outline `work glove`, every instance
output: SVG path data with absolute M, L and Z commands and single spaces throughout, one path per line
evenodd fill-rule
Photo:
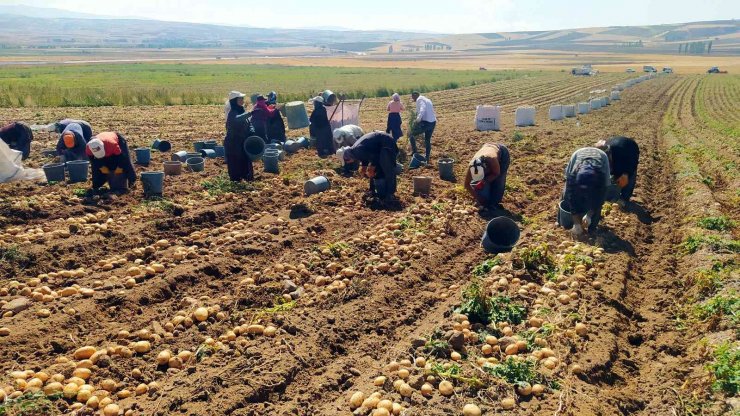
M 121 169 L 120 167 L 115 169 L 114 174 L 122 174 L 124 172 L 122 168 Z
M 624 174 L 617 179 L 616 183 L 619 188 L 624 188 L 628 185 L 629 181 L 628 175 Z
M 591 216 L 588 214 L 586 214 L 582 219 L 582 223 L 584 228 L 588 229 L 590 227 L 592 220 L 591 221 Z
M 108 175 L 110 172 L 109 168 L 107 166 L 103 166 L 99 168 L 100 172 L 106 175 Z
M 481 180 L 482 181 L 475 182 L 474 186 L 473 184 L 473 189 L 477 191 L 480 191 L 484 189 L 485 185 L 485 181 Z
M 578 238 L 582 236 L 584 233 L 584 229 L 582 228 L 581 224 L 576 224 L 572 227 L 571 232 L 571 233 L 574 238 Z

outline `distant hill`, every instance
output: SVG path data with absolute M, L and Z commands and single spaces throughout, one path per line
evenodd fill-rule
M 83 13 L 60 9 L 28 6 L 24 5 L 0 5 L 0 14 L 7 14 L 40 18 L 74 18 L 97 19 L 103 19 L 116 18 L 113 16 L 106 16 L 87 13 Z M 121 18 L 123 16 L 118 16 L 117 18 Z

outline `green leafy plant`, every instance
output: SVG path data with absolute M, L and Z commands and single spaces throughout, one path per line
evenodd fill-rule
M 572 274 L 575 270 L 576 266 L 583 265 L 589 267 L 593 265 L 593 259 L 590 257 L 585 255 L 573 253 L 567 253 L 564 257 L 559 267 L 560 271 L 566 274 Z
M 556 264 L 548 246 L 545 244 L 541 244 L 537 246 L 529 248 L 525 248 L 519 251 L 517 256 L 514 261 L 515 267 L 525 268 L 529 271 L 534 272 L 548 273 L 556 270 Z
M 474 279 L 463 291 L 462 296 L 462 301 L 461 306 L 456 309 L 455 312 L 465 314 L 471 323 L 479 323 L 486 324 L 490 323 L 490 317 L 491 307 L 490 300 L 481 285 L 478 279 Z
M 717 295 L 709 299 L 696 307 L 696 313 L 699 318 L 706 320 L 715 317 L 719 318 L 726 317 L 735 325 L 740 324 L 740 297 L 738 297 L 736 292 L 732 291 L 726 295 L 728 296 Z
M 474 267 L 472 274 L 476 277 L 483 277 L 489 274 L 494 267 L 502 263 L 501 259 L 497 256 L 486 260 L 480 264 Z
M 201 184 L 208 193 L 213 196 L 220 195 L 226 193 L 244 193 L 252 191 L 256 189 L 252 183 L 232 181 L 225 175 L 220 175 L 202 182 Z
M 17 245 L 11 245 L 4 247 L 0 247 L 0 263 L 23 263 L 28 262 L 29 259 L 27 255 L 23 253 Z
M 61 393 L 48 396 L 41 392 L 35 393 L 28 393 L 14 399 L 7 399 L 0 404 L 0 416 L 43 416 L 58 415 L 62 414 L 58 408 L 52 402 L 58 400 L 62 397 Z
M 473 376 L 468 377 L 463 374 L 463 369 L 457 364 L 448 364 L 447 366 L 437 363 L 432 363 L 427 373 L 436 377 L 449 380 L 450 379 L 464 383 L 476 389 L 485 387 L 485 383 L 477 377 Z
M 525 136 L 519 131 L 515 131 L 512 137 L 512 140 L 513 142 L 517 142 L 523 140 Z
M 73 195 L 74 195 L 81 198 L 86 196 L 87 192 L 87 190 L 83 188 L 77 188 L 73 190 Z
M 506 361 L 495 365 L 489 365 L 487 364 L 483 366 L 483 371 L 493 376 L 504 380 L 511 385 L 519 385 L 524 383 L 535 384 L 541 384 L 554 389 L 559 389 L 559 383 L 553 380 L 548 380 L 543 374 L 536 372 L 536 362 L 530 359 L 524 360 L 519 360 L 509 357 Z
M 706 246 L 707 247 L 714 252 L 721 252 L 740 253 L 740 241 L 724 239 L 714 235 L 697 235 L 688 236 L 682 245 L 682 248 L 686 253 L 691 254 L 696 253 L 701 248 Z
M 725 216 L 720 216 L 716 217 L 707 217 L 700 219 L 697 223 L 698 226 L 709 230 L 722 231 L 727 231 L 736 227 L 737 223 L 731 219 Z
M 337 257 L 341 257 L 343 251 L 347 250 L 349 247 L 348 243 L 343 242 L 339 241 L 341 242 L 330 243 L 323 247 L 330 252 L 332 256 Z
M 722 391 L 732 396 L 736 396 L 740 388 L 740 349 L 728 341 L 715 347 L 714 355 L 714 361 L 707 366 L 713 378 L 712 388 L 717 391 Z
M 511 301 L 510 297 L 502 296 L 490 298 L 491 305 L 490 308 L 490 317 L 492 322 L 506 322 L 512 324 L 518 324 L 522 322 L 526 316 L 526 308 L 520 304 Z
M 209 345 L 204 343 L 197 348 L 195 353 L 196 361 L 200 362 L 207 357 L 212 355 L 219 349 L 214 345 Z
M 443 334 L 438 328 L 428 337 L 423 349 L 425 353 L 431 356 L 442 358 L 447 356 L 450 348 L 448 342 L 442 339 Z
M 549 324 L 544 324 L 542 327 L 534 329 L 527 330 L 519 333 L 520 338 L 524 339 L 526 341 L 528 350 L 531 351 L 541 348 L 535 343 L 535 338 L 546 338 L 553 334 L 554 330 L 553 325 Z

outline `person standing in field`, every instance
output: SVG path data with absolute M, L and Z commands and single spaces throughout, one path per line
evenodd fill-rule
M 606 200 L 608 188 L 611 184 L 609 158 L 603 151 L 593 147 L 587 147 L 578 150 L 573 154 L 565 170 L 566 182 L 564 191 L 561 200 L 572 215 L 573 227 L 571 231 L 575 238 L 584 234 L 584 229 L 593 232 L 596 228 L 600 220 L 602 207 Z
M 56 148 L 57 154 L 60 158 L 61 163 L 78 160 L 84 160 L 87 158 L 86 151 L 86 147 L 87 141 L 84 136 L 83 127 L 77 123 L 69 123 L 60 136 Z
M 309 126 L 310 135 L 316 139 L 316 145 L 319 158 L 320 157 L 326 157 L 334 154 L 333 136 L 326 109 L 324 105 L 324 100 L 321 96 L 317 96 L 313 100 L 314 109 L 309 119 L 310 121 L 310 128 Z
M 399 138 L 403 136 L 401 112 L 405 111 L 405 107 L 401 101 L 399 94 L 395 93 L 392 96 L 392 101 L 388 102 L 387 109 L 388 115 L 386 133 L 391 134 L 394 140 L 398 141 Z
M 361 166 L 360 170 L 363 175 L 370 179 L 370 192 L 382 200 L 389 200 L 395 194 L 397 186 L 396 161 L 398 150 L 395 139 L 387 133 L 376 131 L 363 135 L 352 147 L 344 149 L 343 156 L 345 164 L 360 162 Z
M 93 137 L 86 145 L 86 153 L 89 158 L 90 162 L 92 177 L 92 186 L 93 190 L 97 190 L 107 183 L 112 191 L 119 191 L 124 189 L 118 187 L 127 179 L 129 188 L 134 186 L 136 179 L 136 173 L 130 157 L 129 149 L 125 139 L 122 135 L 116 132 L 103 132 Z
M 414 130 L 410 132 L 409 137 L 413 153 L 418 155 L 418 149 L 416 143 L 416 135 L 424 134 L 425 145 L 426 153 L 425 151 L 426 162 L 430 164 L 431 150 L 431 138 L 436 126 L 437 119 L 432 101 L 415 90 L 412 94 L 412 99 L 416 104 L 416 117 Z
M 22 153 L 22 160 L 24 160 L 30 155 L 30 146 L 33 139 L 33 134 L 29 126 L 21 122 L 12 122 L 0 128 L 0 138 L 12 149 Z
M 254 134 L 254 130 L 249 120 L 249 116 L 244 107 L 244 100 L 245 94 L 237 91 L 232 91 L 229 95 L 225 108 L 228 109 L 226 121 L 226 136 L 224 142 L 225 156 L 229 178 L 233 181 L 239 181 L 243 180 L 250 181 L 254 179 L 253 163 L 244 150 L 244 143 L 246 139 Z
M 639 147 L 634 139 L 620 136 L 599 141 L 595 146 L 605 152 L 609 158 L 610 172 L 613 180 L 620 190 L 620 198 L 618 202 L 621 207 L 630 201 L 636 184 L 637 170 L 639 162 Z
M 469 164 L 469 168 L 466 174 L 464 186 L 475 200 L 484 208 L 489 209 L 498 207 L 502 200 L 504 194 L 507 174 L 510 163 L 510 155 L 508 150 L 503 144 L 493 143 L 486 143 L 482 147 L 474 156 Z

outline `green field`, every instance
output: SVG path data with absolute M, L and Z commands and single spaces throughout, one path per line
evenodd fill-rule
M 0 68 L 0 107 L 34 107 L 136 105 L 189 105 L 222 103 L 229 90 L 239 90 L 246 93 L 277 91 L 281 102 L 307 99 L 325 89 L 345 94 L 350 98 L 389 96 L 395 91 L 405 95 L 413 90 L 425 91 L 457 88 L 471 85 L 521 77 L 536 74 L 530 71 L 465 71 L 422 69 L 393 69 L 283 66 L 278 65 L 180 64 L 104 64 L 10 67 Z

